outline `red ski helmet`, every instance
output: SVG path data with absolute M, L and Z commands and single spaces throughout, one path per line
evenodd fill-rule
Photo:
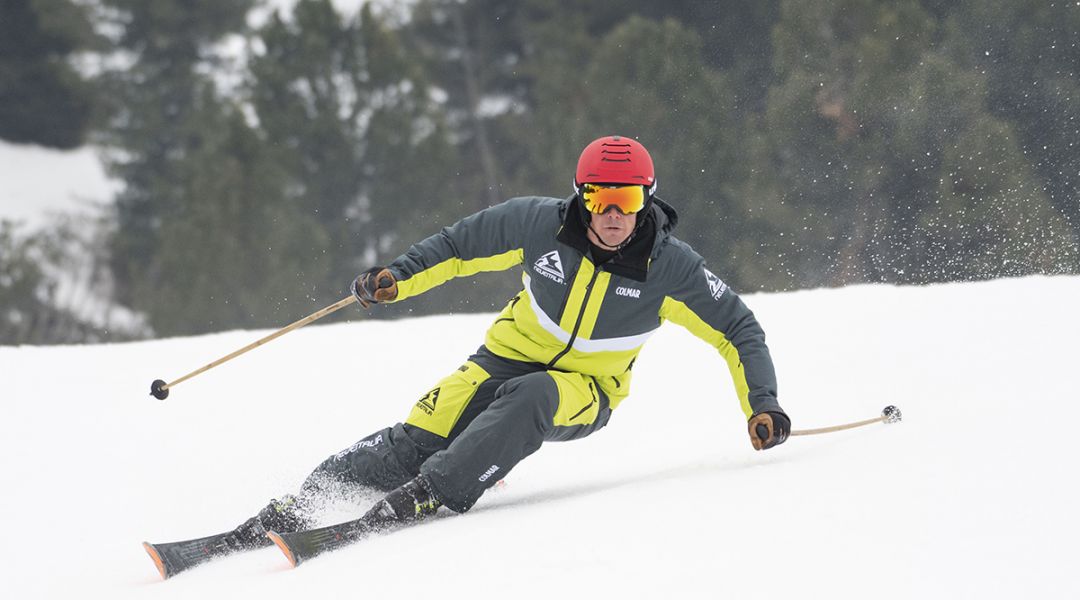
M 635 184 L 644 186 L 650 196 L 655 189 L 656 183 L 653 162 L 650 155 L 643 145 L 631 138 L 616 135 L 599 138 L 587 145 L 579 157 L 575 177 L 575 188 L 586 183 L 619 184 Z

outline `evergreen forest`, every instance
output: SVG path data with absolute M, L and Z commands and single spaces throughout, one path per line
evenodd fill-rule
M 0 344 L 78 343 L 281 326 L 343 298 L 353 277 L 475 211 L 521 195 L 569 197 L 577 155 L 591 139 L 612 133 L 635 137 L 649 149 L 657 166 L 658 195 L 681 213 L 676 234 L 706 258 L 710 268 L 741 294 L 868 283 L 912 285 L 1080 271 L 1080 3 L 1045 0 L 430 0 L 368 2 L 351 12 L 328 0 L 265 3 L 245 0 L 0 0 L 0 140 L 56 148 L 94 147 L 121 186 L 113 202 L 98 214 L 39 230 L 0 220 Z M 521 285 L 516 276 L 483 273 L 398 305 L 333 318 L 389 318 L 430 313 L 496 311 Z M 134 318 L 108 324 L 80 309 L 91 302 L 123 307 Z M 58 291 L 75 270 L 87 293 L 65 300 Z

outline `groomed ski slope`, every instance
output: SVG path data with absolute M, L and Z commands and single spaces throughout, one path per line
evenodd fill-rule
M 646 347 L 635 369 L 634 395 L 618 409 L 609 428 L 583 441 L 544 446 L 465 516 L 450 515 L 313 560 L 292 571 L 276 547 L 228 558 L 162 582 L 139 542 L 188 538 L 229 529 L 277 494 L 292 490 L 315 464 L 370 432 L 404 417 L 413 402 L 479 345 L 491 314 L 306 327 L 179 386 L 164 403 L 146 395 L 153 378 L 173 379 L 266 334 L 252 331 L 108 346 L 0 348 L 2 527 L 0 589 L 5 598 L 308 598 L 984 598 L 1080 597 L 1080 580 L 1075 576 L 1080 499 L 1074 431 L 1080 423 L 1080 277 L 1031 278 L 919 287 L 868 286 L 745 297 L 766 328 L 779 374 L 781 400 L 799 429 L 875 417 L 887 403 L 902 408 L 904 422 L 794 440 L 770 452 L 752 452 L 726 369 L 712 350 L 673 324 L 665 326 Z

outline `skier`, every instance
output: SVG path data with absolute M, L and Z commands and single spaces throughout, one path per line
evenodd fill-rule
M 388 493 L 363 518 L 373 524 L 407 523 L 434 513 L 441 505 L 460 513 L 468 511 L 486 490 L 545 442 L 583 438 L 604 427 L 629 392 L 633 364 L 647 338 L 667 319 L 683 326 L 716 348 L 731 372 L 754 450 L 766 450 L 786 441 L 791 422 L 778 403 L 774 370 L 763 332 L 751 311 L 690 247 L 670 234 L 678 221 L 675 210 L 655 195 L 657 182 L 651 157 L 639 141 L 612 135 L 594 140 L 581 153 L 574 180 L 575 194 L 565 199 L 534 197 L 515 198 L 472 215 L 418 243 L 388 265 L 371 268 L 357 277 L 350 289 L 363 306 L 404 301 L 456 277 L 522 266 L 523 289 L 511 299 L 488 330 L 482 347 L 451 374 L 437 383 L 416 402 L 404 422 L 378 431 L 323 462 L 304 483 L 299 494 L 274 501 L 236 530 L 229 544 L 237 548 L 266 546 L 266 531 L 293 532 L 309 527 L 312 501 L 329 493 L 328 482 L 355 485 Z

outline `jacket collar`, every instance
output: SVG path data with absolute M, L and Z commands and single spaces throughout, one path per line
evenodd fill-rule
M 644 221 L 638 226 L 630 243 L 604 264 L 603 269 L 613 274 L 641 282 L 646 281 L 650 259 L 657 255 L 669 236 L 678 219 L 676 212 L 671 206 L 655 196 L 648 211 L 643 217 Z M 576 196 L 572 196 L 562 203 L 562 224 L 556 239 L 585 255 L 591 256 L 592 244 L 588 241 L 584 215 L 580 202 L 575 202 Z

